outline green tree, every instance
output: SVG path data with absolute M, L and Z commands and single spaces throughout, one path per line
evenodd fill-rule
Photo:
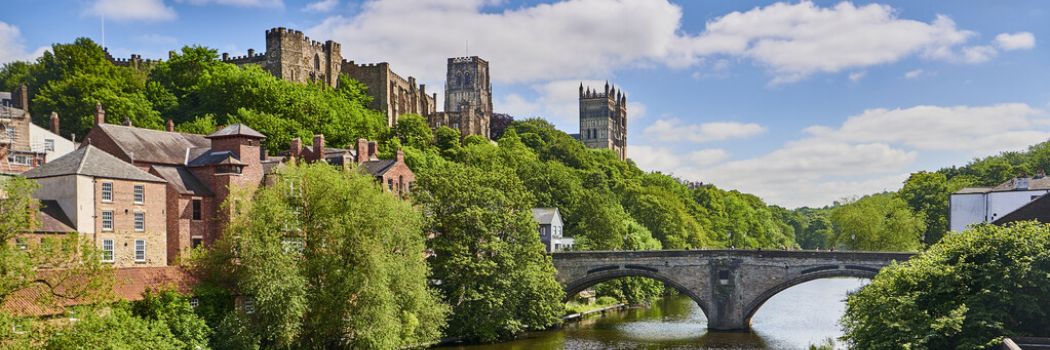
M 174 345 L 179 349 L 190 350 L 204 349 L 208 347 L 208 341 L 211 331 L 203 319 L 197 315 L 186 297 L 173 290 L 164 290 L 159 292 L 149 291 L 145 292 L 142 300 L 132 302 L 132 312 L 137 317 L 165 324 L 175 339 Z
M 434 254 L 429 259 L 442 294 L 453 310 L 448 329 L 450 335 L 480 341 L 503 340 L 525 330 L 543 329 L 558 323 L 562 314 L 562 289 L 554 279 L 555 272 L 536 232 L 536 224 L 531 215 L 532 200 L 518 178 L 504 170 L 483 171 L 476 168 L 449 163 L 429 171 L 419 178 L 416 198 L 426 214 L 427 229 L 435 236 L 427 242 Z
M 118 349 L 141 350 L 176 350 L 187 349 L 182 341 L 172 334 L 167 324 L 163 321 L 153 321 L 133 316 L 127 303 L 115 305 L 104 311 L 85 309 L 77 315 L 79 320 L 70 326 L 55 330 L 47 339 L 44 348 L 51 350 L 71 350 Z
M 907 202 L 913 211 L 924 218 L 926 228 L 922 236 L 924 245 L 930 245 L 940 240 L 948 230 L 949 195 L 967 185 L 971 184 L 967 181 L 963 181 L 966 177 L 958 177 L 952 182 L 942 173 L 921 171 L 912 174 L 898 193 L 901 199 Z
M 922 217 L 912 213 L 906 202 L 894 194 L 885 193 L 865 197 L 837 208 L 833 211 L 830 218 L 834 227 L 834 233 L 831 240 L 832 245 L 844 247 L 853 250 L 876 251 L 913 251 L 919 248 L 920 237 L 925 227 Z
M 414 147 L 418 149 L 425 149 L 434 143 L 434 134 L 427 122 L 423 117 L 415 114 L 406 114 L 399 117 L 396 125 L 393 130 L 394 136 L 398 139 L 402 145 Z
M 891 266 L 881 271 L 871 284 L 848 297 L 847 308 L 843 321 L 846 333 L 844 338 L 852 348 L 873 349 L 998 349 L 1004 336 L 1050 336 L 1050 226 L 1030 222 L 1014 224 L 1005 227 L 982 225 L 959 234 L 950 234 L 926 251 L 904 263 Z

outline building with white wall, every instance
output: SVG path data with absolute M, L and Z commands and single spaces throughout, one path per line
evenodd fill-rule
M 30 122 L 29 129 L 30 148 L 34 152 L 46 154 L 45 162 L 60 158 L 76 149 L 74 142 L 68 139 L 62 137 L 54 132 L 31 123 Z M 55 120 L 54 125 L 57 130 L 57 115 L 52 115 Z
M 574 239 L 563 237 L 563 223 L 558 208 L 533 208 L 532 211 L 534 218 L 539 225 L 538 229 L 540 237 L 546 248 L 547 252 L 554 252 L 566 250 L 571 250 L 574 244 Z
M 993 222 L 1050 192 L 1050 179 L 1044 175 L 1039 175 L 1035 177 L 1018 177 L 994 187 L 975 187 L 962 189 L 950 195 L 950 209 L 949 218 L 951 231 L 958 232 L 965 230 L 969 225 L 988 222 Z

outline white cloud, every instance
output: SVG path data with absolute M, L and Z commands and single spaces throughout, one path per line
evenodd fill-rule
M 1002 33 L 995 37 L 995 42 L 997 46 L 1003 50 L 1009 51 L 1023 49 L 1032 49 L 1035 45 L 1035 38 L 1033 34 L 1029 32 L 1020 32 L 1012 34 Z
M 169 21 L 177 18 L 175 10 L 171 7 L 164 4 L 163 0 L 97 0 L 84 12 L 89 15 L 104 16 L 107 20 L 124 21 Z
M 970 46 L 962 49 L 962 55 L 959 59 L 964 62 L 969 63 L 980 63 L 985 62 L 995 57 L 999 52 L 993 47 L 989 45 L 980 45 L 978 46 Z
M 865 77 L 867 72 L 865 71 L 861 71 L 859 72 L 854 72 L 849 74 L 848 77 L 851 82 L 857 82 Z
M 924 169 L 920 161 L 929 157 L 962 161 L 976 156 L 1010 150 L 1018 150 L 1050 138 L 1050 123 L 1045 112 L 1025 104 L 1006 103 L 986 106 L 921 106 L 893 109 L 871 109 L 849 117 L 837 127 L 815 126 L 804 129 L 804 137 L 787 142 L 779 148 L 757 156 L 726 161 L 728 155 L 705 149 L 689 152 L 651 147 L 642 149 L 665 153 L 656 155 L 646 152 L 641 154 L 653 159 L 639 160 L 639 153 L 631 152 L 631 157 L 643 169 L 664 171 L 686 178 L 755 194 L 768 202 L 790 207 L 805 206 L 822 206 L 847 197 L 899 189 L 910 172 Z M 671 129 L 680 129 L 681 125 L 672 125 Z
M 181 3 L 188 3 L 194 5 L 204 5 L 213 4 L 230 6 L 241 7 L 260 7 L 283 8 L 283 0 L 175 0 Z
M 16 61 L 27 61 L 32 60 L 42 55 L 49 47 L 41 47 L 31 52 L 27 51 L 26 47 L 22 41 L 21 32 L 19 28 L 13 25 L 0 21 L 0 47 L 5 49 L 0 51 L 0 64 Z
M 905 73 L 904 77 L 907 79 L 913 79 L 918 77 L 924 74 L 924 70 L 920 69 L 915 69 L 909 71 Z
M 696 124 L 684 124 L 680 119 L 659 119 L 648 126 L 643 133 L 648 137 L 665 141 L 687 141 L 699 143 L 750 137 L 764 133 L 766 129 L 761 125 L 754 123 L 724 122 L 712 122 Z
M 308 4 L 304 7 L 304 11 L 313 12 L 330 12 L 338 6 L 339 2 L 338 0 L 322 0 Z
M 968 44 L 978 33 L 960 28 L 948 16 L 938 16 L 928 21 L 901 18 L 893 7 L 879 4 L 857 5 L 847 2 L 824 8 L 808 1 L 793 4 L 778 3 L 741 12 L 732 12 L 708 21 L 703 31 L 692 34 L 681 29 L 682 9 L 666 0 L 572 0 L 495 10 L 488 8 L 492 0 L 377 0 L 364 3 L 359 13 L 349 17 L 333 15 L 308 31 L 313 37 L 331 37 L 352 50 L 355 61 L 390 61 L 398 71 L 434 82 L 442 80 L 445 58 L 463 55 L 469 41 L 470 54 L 481 56 L 492 62 L 493 79 L 503 84 L 606 76 L 619 69 L 656 64 L 679 68 L 697 66 L 709 59 L 715 72 L 727 69 L 731 58 L 749 59 L 770 70 L 773 84 L 797 81 L 818 73 L 834 73 L 896 62 L 909 57 L 955 62 L 976 62 L 994 57 L 984 48 Z

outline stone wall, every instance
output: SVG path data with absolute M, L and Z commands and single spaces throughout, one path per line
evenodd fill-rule
M 96 178 L 93 185 L 95 212 L 95 244 L 101 250 L 103 246 L 103 240 L 111 238 L 114 242 L 114 267 L 154 266 L 167 266 L 167 254 L 166 185 L 162 183 L 129 181 L 125 180 Z M 138 238 L 146 241 L 146 261 L 138 262 L 134 260 L 135 242 Z M 102 226 L 102 211 L 113 211 L 113 229 L 103 231 Z M 137 232 L 134 228 L 134 215 L 137 211 L 145 213 L 145 231 Z M 102 200 L 102 185 L 105 181 L 113 184 L 113 200 L 108 202 Z M 134 204 L 134 185 L 143 185 L 145 190 L 144 204 Z
M 389 63 L 383 62 L 375 64 L 357 64 L 352 61 L 345 61 L 342 66 L 342 71 L 352 78 L 361 82 L 368 88 L 368 93 L 373 97 L 373 101 L 368 107 L 382 112 L 387 115 L 388 126 L 394 126 L 401 115 L 411 113 L 428 117 L 436 112 L 436 95 L 427 95 L 425 85 L 417 84 L 414 77 L 403 78 L 390 69 Z

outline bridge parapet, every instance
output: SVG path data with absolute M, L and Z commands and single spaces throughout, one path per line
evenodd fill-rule
M 884 267 L 895 261 L 906 261 L 915 253 L 804 251 L 769 250 L 661 250 L 657 251 L 611 251 L 565 252 L 552 254 L 554 265 L 558 272 L 558 280 L 565 288 L 568 297 L 605 280 L 629 276 L 647 277 L 662 281 L 695 300 L 708 317 L 708 327 L 717 330 L 737 330 L 749 328 L 751 317 L 766 300 L 783 290 L 811 280 L 832 277 L 849 277 L 872 278 Z

